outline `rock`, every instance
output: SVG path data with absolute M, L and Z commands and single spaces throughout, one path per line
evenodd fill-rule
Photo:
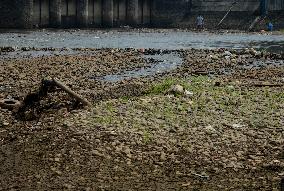
M 228 57 L 232 56 L 232 53 L 230 51 L 226 51 L 222 54 L 225 56 L 230 56 Z
M 261 52 L 254 50 L 256 49 L 251 48 L 250 50 L 249 48 L 249 53 L 254 56 L 261 54 L 259 53 Z
M 3 122 L 3 126 L 8 126 L 10 124 L 7 122 Z
M 179 85 L 174 85 L 169 89 L 168 93 L 174 94 L 178 94 L 179 95 L 184 93 L 184 89 L 183 86 Z
M 237 151 L 236 154 L 238 157 L 242 157 L 244 154 L 244 152 L 242 151 Z
M 193 96 L 193 92 L 191 92 L 187 90 L 185 90 L 184 93 L 185 97 L 192 97 Z
M 239 124 L 233 124 L 232 127 L 238 129 L 246 126 Z
M 191 185 L 191 183 L 186 183 L 182 184 L 182 187 L 187 187 Z
M 218 60 L 219 59 L 217 55 L 210 55 L 209 57 L 213 60 Z
M 56 162 L 59 162 L 60 160 L 61 159 L 57 157 L 53 160 Z
M 131 160 L 128 160 L 127 163 L 128 167 L 129 166 L 132 164 Z
M 210 125 L 209 125 L 205 127 L 205 131 L 208 133 L 215 133 L 216 131 L 217 130 Z
M 73 186 L 69 184 L 66 184 L 66 183 L 62 186 L 65 188 L 69 189 L 69 190 L 73 188 Z
M 230 85 L 226 87 L 230 90 L 234 90 L 235 89 L 234 86 Z
M 90 152 L 94 155 L 100 156 L 103 156 L 103 154 L 102 154 L 98 151 L 96 150 L 94 150 Z
M 166 159 L 166 155 L 162 150 L 160 157 L 161 161 L 165 161 Z
M 63 126 L 67 128 L 72 127 L 72 124 L 69 122 L 65 121 L 63 124 Z

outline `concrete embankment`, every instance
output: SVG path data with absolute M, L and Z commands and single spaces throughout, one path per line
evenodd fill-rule
M 281 0 L 267 1 L 269 0 L 244 0 L 238 1 L 230 0 L 226 1 L 218 0 L 178 0 L 174 1 L 170 0 L 107 0 L 103 1 L 99 0 L 56 0 L 52 1 L 46 0 L 2 0 L 0 3 L 0 24 L 1 28 L 29 28 L 38 27 L 69 28 L 73 27 L 86 28 L 127 26 L 136 27 L 181 27 L 194 28 L 196 24 L 195 19 L 199 14 L 204 16 L 205 22 L 205 27 L 213 29 L 219 28 L 242 29 L 248 29 L 251 23 L 259 16 L 263 17 L 257 25 L 255 29 L 264 29 L 268 21 L 272 21 L 276 29 L 283 28 L 284 8 L 284 2 Z M 222 18 L 224 18 L 223 22 L 217 27 Z

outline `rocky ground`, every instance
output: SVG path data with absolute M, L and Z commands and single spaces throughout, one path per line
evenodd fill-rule
M 15 112 L 2 108 L 0 114 L 0 190 L 222 190 L 279 190 L 281 180 L 284 176 L 284 95 L 283 90 L 284 78 L 283 55 L 257 51 L 252 49 L 242 50 L 178 50 L 174 51 L 122 49 L 76 49 L 75 55 L 65 53 L 46 56 L 8 57 L 3 55 L 5 51 L 14 51 L 2 48 L 0 63 L 0 99 L 11 98 L 22 101 L 26 95 L 38 90 L 42 80 L 55 77 L 93 103 L 91 108 L 84 108 L 62 91 L 54 90 L 19 117 Z M 103 81 L 103 76 L 143 68 L 149 68 L 158 63 L 156 59 L 145 59 L 143 55 L 169 54 L 173 53 L 182 57 L 183 63 L 173 70 L 139 78 L 129 78 L 116 82 Z

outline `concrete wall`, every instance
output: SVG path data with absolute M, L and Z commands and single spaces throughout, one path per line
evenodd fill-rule
M 139 26 L 170 27 L 183 27 L 194 28 L 196 16 L 201 13 L 205 19 L 205 24 L 207 28 L 214 28 L 230 8 L 235 0 L 0 0 L 0 28 L 31 28 L 32 26 L 47 27 L 102 27 L 116 27 L 124 25 Z M 228 28 L 245 29 L 259 13 L 260 0 L 238 0 L 236 5 L 234 6 L 221 26 L 223 28 Z M 283 22 L 284 0 L 267 0 L 268 15 L 267 19 L 271 20 L 276 24 L 276 28 L 284 26 Z
M 102 24 L 102 1 L 100 0 L 94 0 L 94 25 L 97 26 L 101 26 Z
M 273 11 L 280 11 L 282 10 L 283 12 L 284 8 L 284 0 L 269 0 L 268 3 L 268 10 Z
M 127 24 L 126 23 L 127 13 L 126 3 L 127 5 L 126 0 L 119 0 L 119 19 L 118 26 L 123 25 Z
M 199 11 L 203 12 L 210 11 L 215 11 L 219 12 L 228 11 L 231 6 L 235 1 L 236 0 L 225 0 L 227 1 L 221 0 L 201 0 L 203 1 L 197 0 L 192 0 L 192 11 Z M 236 5 L 233 7 L 232 11 L 252 11 L 256 10 L 259 6 L 259 4 L 260 0 L 238 0 Z
M 173 24 L 173 23 L 177 23 L 181 21 L 185 16 L 189 14 L 191 8 L 190 5 L 190 1 L 188 0 L 155 0 L 151 3 L 153 4 L 152 13 L 152 24 L 155 26 L 169 26 Z

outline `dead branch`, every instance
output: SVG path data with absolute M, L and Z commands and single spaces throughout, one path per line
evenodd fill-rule
M 67 93 L 71 96 L 75 98 L 78 101 L 82 103 L 83 103 L 83 105 L 87 106 L 91 106 L 92 104 L 87 100 L 80 95 L 71 90 L 71 89 L 58 80 L 59 79 L 54 78 L 53 80 L 54 84 L 55 85 L 57 86 Z

